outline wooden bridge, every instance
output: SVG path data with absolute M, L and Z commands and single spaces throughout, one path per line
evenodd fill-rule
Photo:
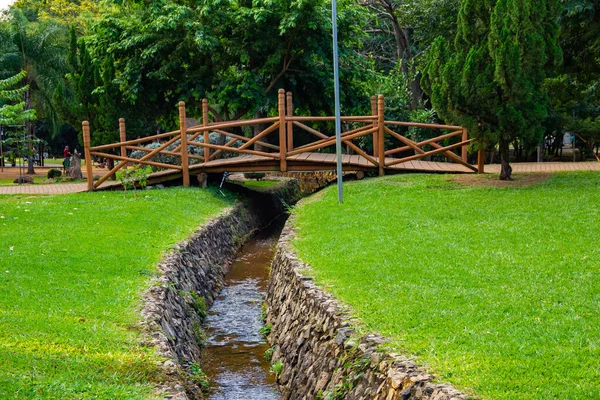
M 190 176 L 202 173 L 273 171 L 290 172 L 336 170 L 336 157 L 334 152 L 325 152 L 335 147 L 335 136 L 326 134 L 315 128 L 320 124 L 335 121 L 333 116 L 294 116 L 292 94 L 280 89 L 278 95 L 278 115 L 274 117 L 245 120 L 224 121 L 214 109 L 209 107 L 206 98 L 202 103 L 202 124 L 188 127 L 184 102 L 179 103 L 180 129 L 134 140 L 126 140 L 125 120 L 119 120 L 120 142 L 90 147 L 90 131 L 88 121 L 83 122 L 83 137 L 89 190 L 94 190 L 116 174 L 122 167 L 148 165 L 160 170 L 149 175 L 149 183 L 182 178 L 184 187 L 190 185 Z M 348 151 L 342 157 L 343 171 L 374 171 L 381 175 L 388 171 L 407 171 L 459 173 L 483 172 L 483 153 L 479 152 L 477 168 L 467 162 L 467 146 L 475 139 L 468 139 L 467 129 L 458 126 L 392 121 L 386 121 L 384 117 L 384 96 L 371 97 L 371 115 L 341 117 L 343 125 L 342 142 Z M 92 165 L 92 156 L 116 160 L 120 162 L 97 182 L 93 182 Z M 442 131 L 440 136 L 417 142 L 400 133 L 412 127 Z M 251 138 L 244 135 L 244 131 L 258 126 L 265 128 Z M 210 144 L 209 133 L 222 136 L 222 144 Z M 140 158 L 131 158 L 131 151 L 147 153 Z M 426 160 L 440 154 L 446 161 L 434 161 Z M 158 143 L 154 149 L 142 146 L 151 143 Z M 372 153 L 365 152 L 364 147 L 372 147 Z M 460 156 L 452 151 L 461 149 Z M 237 156 L 227 158 L 223 156 L 233 154 Z

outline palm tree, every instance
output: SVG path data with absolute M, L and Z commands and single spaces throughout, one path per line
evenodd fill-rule
M 66 59 L 68 49 L 66 29 L 58 23 L 52 21 L 30 22 L 18 8 L 12 8 L 7 22 L 3 24 L 0 30 L 0 42 L 4 43 L 5 50 L 0 55 L 0 78 L 12 75 L 21 70 L 27 71 L 22 85 L 29 87 L 24 93 L 25 110 L 37 109 L 38 115 L 47 117 L 55 127 L 56 126 L 57 114 L 52 101 L 52 97 L 57 88 L 60 87 L 68 70 Z M 28 137 L 32 140 L 35 136 L 35 122 L 26 120 L 25 126 Z M 28 174 L 34 174 L 33 160 L 30 156 L 28 164 Z

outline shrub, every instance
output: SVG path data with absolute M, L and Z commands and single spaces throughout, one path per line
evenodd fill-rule
M 249 172 L 248 173 L 244 173 L 244 177 L 247 179 L 256 179 L 257 181 L 263 179 L 266 175 L 265 173 Z
M 47 176 L 48 179 L 54 179 L 61 176 L 62 174 L 62 173 L 59 169 L 53 168 L 48 171 Z
M 149 166 L 144 166 L 137 168 L 131 168 L 123 170 L 117 172 L 117 180 L 120 181 L 124 188 L 124 197 L 125 197 L 127 189 L 133 189 L 136 198 L 137 198 L 136 185 L 143 188 L 147 185 L 147 179 L 152 170 Z

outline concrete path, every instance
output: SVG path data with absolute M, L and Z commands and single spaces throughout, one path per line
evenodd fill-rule
M 600 162 L 594 161 L 589 161 L 587 162 L 552 162 L 530 163 L 511 163 L 512 171 L 514 173 L 547 173 L 563 171 L 600 171 Z M 500 173 L 501 167 L 499 164 L 492 164 L 490 165 L 485 165 L 485 173 Z

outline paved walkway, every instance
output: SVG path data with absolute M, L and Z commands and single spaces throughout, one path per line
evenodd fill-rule
M 44 184 L 5 186 L 0 186 L 0 195 L 13 194 L 61 194 L 83 192 L 87 190 L 87 183 L 83 183 L 57 184 Z
M 573 163 L 563 162 L 525 163 L 510 163 L 513 169 L 513 173 L 548 173 L 560 171 L 600 171 L 600 162 L 577 162 Z M 87 191 L 87 183 L 83 183 L 65 184 L 53 184 L 43 185 L 39 184 L 33 185 L 9 186 L 0 186 L 0 195 L 13 194 L 50 194 L 48 195 L 82 192 Z M 485 165 L 485 173 L 499 173 L 501 168 L 499 164 Z
M 594 161 L 589 161 L 587 162 L 552 162 L 530 163 L 511 163 L 512 171 L 514 173 L 537 173 L 565 171 L 600 171 L 600 162 Z M 499 164 L 492 164 L 490 165 L 485 165 L 485 173 L 500 173 L 501 167 Z

